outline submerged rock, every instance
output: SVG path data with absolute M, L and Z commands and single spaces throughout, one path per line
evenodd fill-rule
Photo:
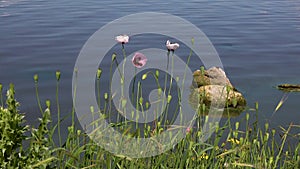
M 277 86 L 278 89 L 283 91 L 286 92 L 300 92 L 300 84 L 282 84 Z
M 210 103 L 215 103 L 214 107 L 219 105 L 217 104 L 223 105 L 227 113 L 223 114 L 227 116 L 232 114 L 232 116 L 236 116 L 240 114 L 244 110 L 246 105 L 246 101 L 244 97 L 231 83 L 224 72 L 221 68 L 213 67 L 207 70 L 198 70 L 194 72 L 193 86 L 194 86 L 191 90 L 191 92 L 189 100 L 191 104 L 195 109 L 204 104 L 207 109 L 202 111 L 203 114 L 207 114 L 208 110 L 212 104 Z

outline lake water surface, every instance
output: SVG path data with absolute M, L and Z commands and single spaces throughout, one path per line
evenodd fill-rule
M 172 14 L 186 19 L 201 29 L 213 43 L 220 56 L 226 73 L 234 86 L 243 93 L 246 98 L 249 107 L 254 107 L 254 102 L 259 102 L 259 119 L 271 121 L 272 126 L 286 126 L 292 122 L 299 124 L 300 114 L 300 93 L 291 93 L 286 101 L 276 114 L 271 118 L 272 113 L 284 93 L 273 87 L 284 82 L 300 84 L 300 1 L 289 0 L 283 1 L 276 0 L 270 1 L 253 0 L 249 1 L 208 1 L 193 0 L 184 2 L 178 0 L 170 1 L 142 1 L 132 0 L 126 1 L 88 0 L 84 1 L 72 0 L 55 0 L 51 1 L 41 0 L 1 0 L 0 5 L 0 81 L 6 90 L 9 83 L 15 83 L 18 101 L 21 102 L 21 111 L 26 113 L 27 122 L 36 122 L 39 115 L 35 97 L 33 77 L 35 73 L 39 74 L 39 93 L 42 100 L 51 99 L 54 106 L 55 100 L 55 71 L 59 69 L 62 73 L 60 87 L 60 99 L 62 112 L 71 112 L 71 82 L 73 70 L 76 59 L 83 45 L 92 34 L 107 23 L 123 16 L 139 12 L 160 12 Z M 191 66 L 192 71 L 198 69 L 201 64 L 193 62 Z M 135 51 L 133 44 L 129 50 Z M 152 38 L 148 38 L 150 45 Z

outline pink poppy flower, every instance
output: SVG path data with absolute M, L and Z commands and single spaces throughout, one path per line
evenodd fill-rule
M 191 128 L 189 126 L 186 130 L 186 133 L 190 133 L 191 132 Z
M 129 42 L 129 36 L 127 35 L 118 35 L 120 36 L 116 36 L 115 39 L 117 42 L 124 44 Z
M 173 51 L 177 49 L 177 47 L 178 49 L 180 45 L 177 43 L 172 43 L 168 40 L 167 39 L 166 45 L 167 49 Z
M 144 54 L 137 52 L 136 52 L 133 57 L 132 60 L 133 65 L 138 68 L 141 68 L 146 64 L 147 60 L 146 56 Z

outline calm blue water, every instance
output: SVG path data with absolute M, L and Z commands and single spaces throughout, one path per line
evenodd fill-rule
M 182 3 L 178 0 L 170 1 L 151 1 L 141 2 L 136 0 L 122 1 L 107 1 L 89 0 L 85 1 L 67 0 L 55 0 L 51 1 L 41 0 L 1 0 L 0 5 L 0 82 L 7 88 L 10 82 L 16 84 L 17 97 L 21 104 L 21 111 L 25 112 L 29 123 L 34 123 L 40 115 L 37 108 L 34 90 L 33 75 L 39 73 L 39 93 L 42 100 L 49 98 L 55 104 L 55 71 L 59 69 L 62 73 L 60 92 L 61 111 L 69 113 L 71 109 L 71 80 L 75 61 L 83 45 L 92 34 L 107 23 L 125 15 L 148 11 L 169 13 L 183 18 L 191 22 L 201 29 L 211 40 L 219 54 L 227 74 L 232 83 L 244 94 L 250 107 L 254 107 L 254 103 L 258 100 L 260 109 L 259 115 L 260 119 L 271 120 L 272 125 L 287 126 L 290 122 L 299 123 L 300 115 L 300 93 L 293 93 L 289 95 L 288 99 L 277 113 L 270 119 L 272 113 L 284 93 L 273 88 L 278 84 L 285 83 L 300 83 L 300 1 L 289 0 L 285 1 L 263 1 L 259 0 L 247 1 L 190 1 Z M 202 64 L 194 62 L 190 67 L 195 70 Z

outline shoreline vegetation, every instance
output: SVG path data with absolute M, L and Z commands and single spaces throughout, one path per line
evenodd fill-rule
M 124 81 L 125 64 L 119 69 L 117 54 L 113 53 L 109 73 L 110 77 L 109 82 L 111 87 L 112 79 L 112 66 L 116 64 L 120 78 L 120 85 L 122 93 L 118 107 L 113 107 L 113 97 L 111 93 L 105 93 L 102 97 L 100 84 L 102 70 L 98 68 L 95 79 L 96 90 L 99 113 L 93 107 L 84 115 L 91 115 L 93 120 L 90 125 L 94 127 L 92 131 L 97 138 L 104 138 L 111 141 L 105 145 L 118 149 L 126 146 L 128 140 L 133 139 L 151 138 L 156 147 L 162 147 L 158 136 L 166 131 L 178 128 L 184 129 L 184 137 L 176 142 L 171 148 L 149 157 L 135 158 L 122 154 L 123 148 L 120 154 L 113 154 L 94 140 L 91 133 L 87 133 L 85 127 L 91 126 L 82 126 L 76 122 L 74 104 L 71 112 L 63 112 L 71 116 L 71 125 L 67 127 L 66 139 L 61 138 L 61 122 L 66 119 L 61 117 L 59 97 L 59 84 L 61 76 L 60 70 L 55 72 L 56 82 L 56 96 L 53 106 L 50 100 L 45 100 L 45 107 L 41 102 L 39 95 L 38 84 L 39 79 L 38 74 L 33 75 L 38 108 L 41 113 L 38 126 L 25 125 L 24 116 L 19 110 L 19 104 L 16 99 L 14 86 L 12 83 L 6 93 L 6 98 L 3 98 L 3 87 L 0 83 L 0 168 L 80 168 L 134 169 L 139 168 L 225 168 L 268 168 L 272 169 L 281 168 L 285 169 L 300 168 L 300 133 L 292 133 L 291 129 L 299 131 L 300 124 L 291 124 L 287 127 L 270 128 L 268 122 L 263 126 L 259 125 L 258 114 L 258 103 L 255 104 L 254 112 L 242 109 L 244 120 L 239 122 L 233 122 L 230 108 L 242 107 L 247 104 L 243 99 L 239 100 L 235 99 L 226 101 L 224 115 L 226 121 L 223 125 L 207 123 L 209 116 L 205 112 L 210 109 L 205 101 L 199 92 L 194 93 L 193 98 L 181 98 L 183 92 L 178 89 L 178 98 L 171 93 L 172 83 L 185 82 L 185 73 L 183 78 L 170 79 L 159 70 L 149 71 L 138 78 L 134 75 L 131 96 L 128 100 L 124 96 Z M 192 121 L 196 121 L 194 126 L 184 124 L 176 126 L 172 125 L 175 115 L 171 113 L 172 119 L 167 117 L 171 107 L 175 107 L 172 113 L 183 115 L 180 104 L 181 99 L 188 99 L 193 100 L 196 111 Z M 159 99 L 149 103 L 142 97 L 142 81 L 146 79 L 148 75 L 153 77 L 156 81 L 158 97 L 166 96 L 166 99 Z M 153 120 L 152 124 L 144 122 L 142 127 L 137 123 L 131 123 L 138 120 L 139 111 L 143 117 L 146 113 L 153 113 L 163 110 L 165 117 Z M 180 44 L 167 41 L 167 58 L 166 72 L 168 72 L 170 63 L 171 75 L 173 75 L 174 63 L 174 52 Z M 98 129 L 99 120 L 109 120 L 109 127 L 128 137 L 120 139 L 109 132 L 106 136 L 104 131 Z M 135 53 L 131 61 L 137 74 L 137 69 L 143 67 L 147 61 L 147 57 L 141 53 Z M 116 41 L 121 44 L 123 58 L 125 62 L 127 57 L 124 45 L 130 40 L 127 35 L 116 36 Z M 134 153 L 142 153 L 136 144 L 125 147 Z M 132 114 L 126 114 L 126 104 L 131 101 L 136 107 L 128 111 Z M 231 87 L 226 87 L 221 90 L 224 95 L 236 90 Z M 204 143 L 202 139 L 206 132 L 213 133 Z M 120 117 L 119 112 L 132 117 L 132 121 Z M 186 70 L 192 54 L 192 50 L 187 59 L 185 70 Z M 144 149 L 152 151 L 148 144 L 142 144 Z M 155 111 L 148 112 L 149 106 L 155 105 Z M 202 124 L 209 124 L 208 129 L 201 129 Z M 289 139 L 296 139 L 296 144 L 289 144 Z M 57 121 L 52 120 L 52 114 L 57 114 Z M 177 135 L 167 135 L 173 141 Z M 164 85 L 160 85 L 159 77 L 164 80 Z M 174 106 L 169 103 L 174 100 L 178 101 Z M 116 120 L 109 119 L 116 114 Z M 74 96 L 77 89 L 75 81 Z M 51 108 L 55 107 L 56 112 L 52 112 Z M 78 70 L 75 67 L 75 78 Z M 94 115 L 100 118 L 94 120 Z M 53 139 L 58 135 L 58 141 Z M 202 73 L 205 67 L 201 67 Z M 233 115 L 239 115 L 240 111 Z M 113 111 L 118 110 L 117 114 Z
M 258 126 L 258 120 L 252 122 L 250 113 L 246 112 L 243 116 L 245 116 L 245 121 L 232 124 L 230 117 L 226 121 L 225 125 L 216 127 L 213 136 L 203 143 L 198 140 L 201 131 L 194 131 L 193 128 L 188 128 L 186 137 L 179 142 L 174 148 L 159 155 L 146 158 L 131 158 L 121 155 L 112 154 L 99 146 L 92 140 L 88 136 L 75 122 L 75 117 L 74 110 L 71 112 L 72 116 L 72 124 L 68 127 L 68 131 L 66 140 L 60 140 L 57 144 L 53 139 L 53 135 L 59 131 L 59 122 L 55 122 L 51 120 L 50 100 L 46 100 L 45 107 L 41 107 L 41 103 L 38 97 L 38 104 L 43 111 L 39 119 L 40 123 L 37 127 L 24 125 L 24 115 L 18 110 L 19 104 L 16 100 L 14 85 L 11 84 L 6 95 L 6 99 L 2 97 L 3 87 L 1 84 L 0 127 L 0 168 L 225 168 L 300 168 L 300 141 L 295 145 L 289 145 L 287 140 L 292 138 L 299 141 L 300 133 L 291 134 L 290 132 L 293 128 L 299 131 L 300 126 L 291 124 L 288 128 L 271 129 L 267 122 L 264 127 Z M 160 133 L 156 131 L 164 130 L 158 125 L 145 131 L 145 135 L 150 133 L 153 135 Z M 246 127 L 244 130 L 240 129 L 240 123 L 245 123 Z M 38 78 L 36 74 L 34 78 L 37 88 Z M 57 80 L 59 83 L 60 73 L 56 72 Z M 258 114 L 258 103 L 254 106 Z M 280 140 L 276 139 L 280 135 Z M 29 143 L 27 147 L 23 145 Z M 58 109 L 56 113 L 60 113 Z

